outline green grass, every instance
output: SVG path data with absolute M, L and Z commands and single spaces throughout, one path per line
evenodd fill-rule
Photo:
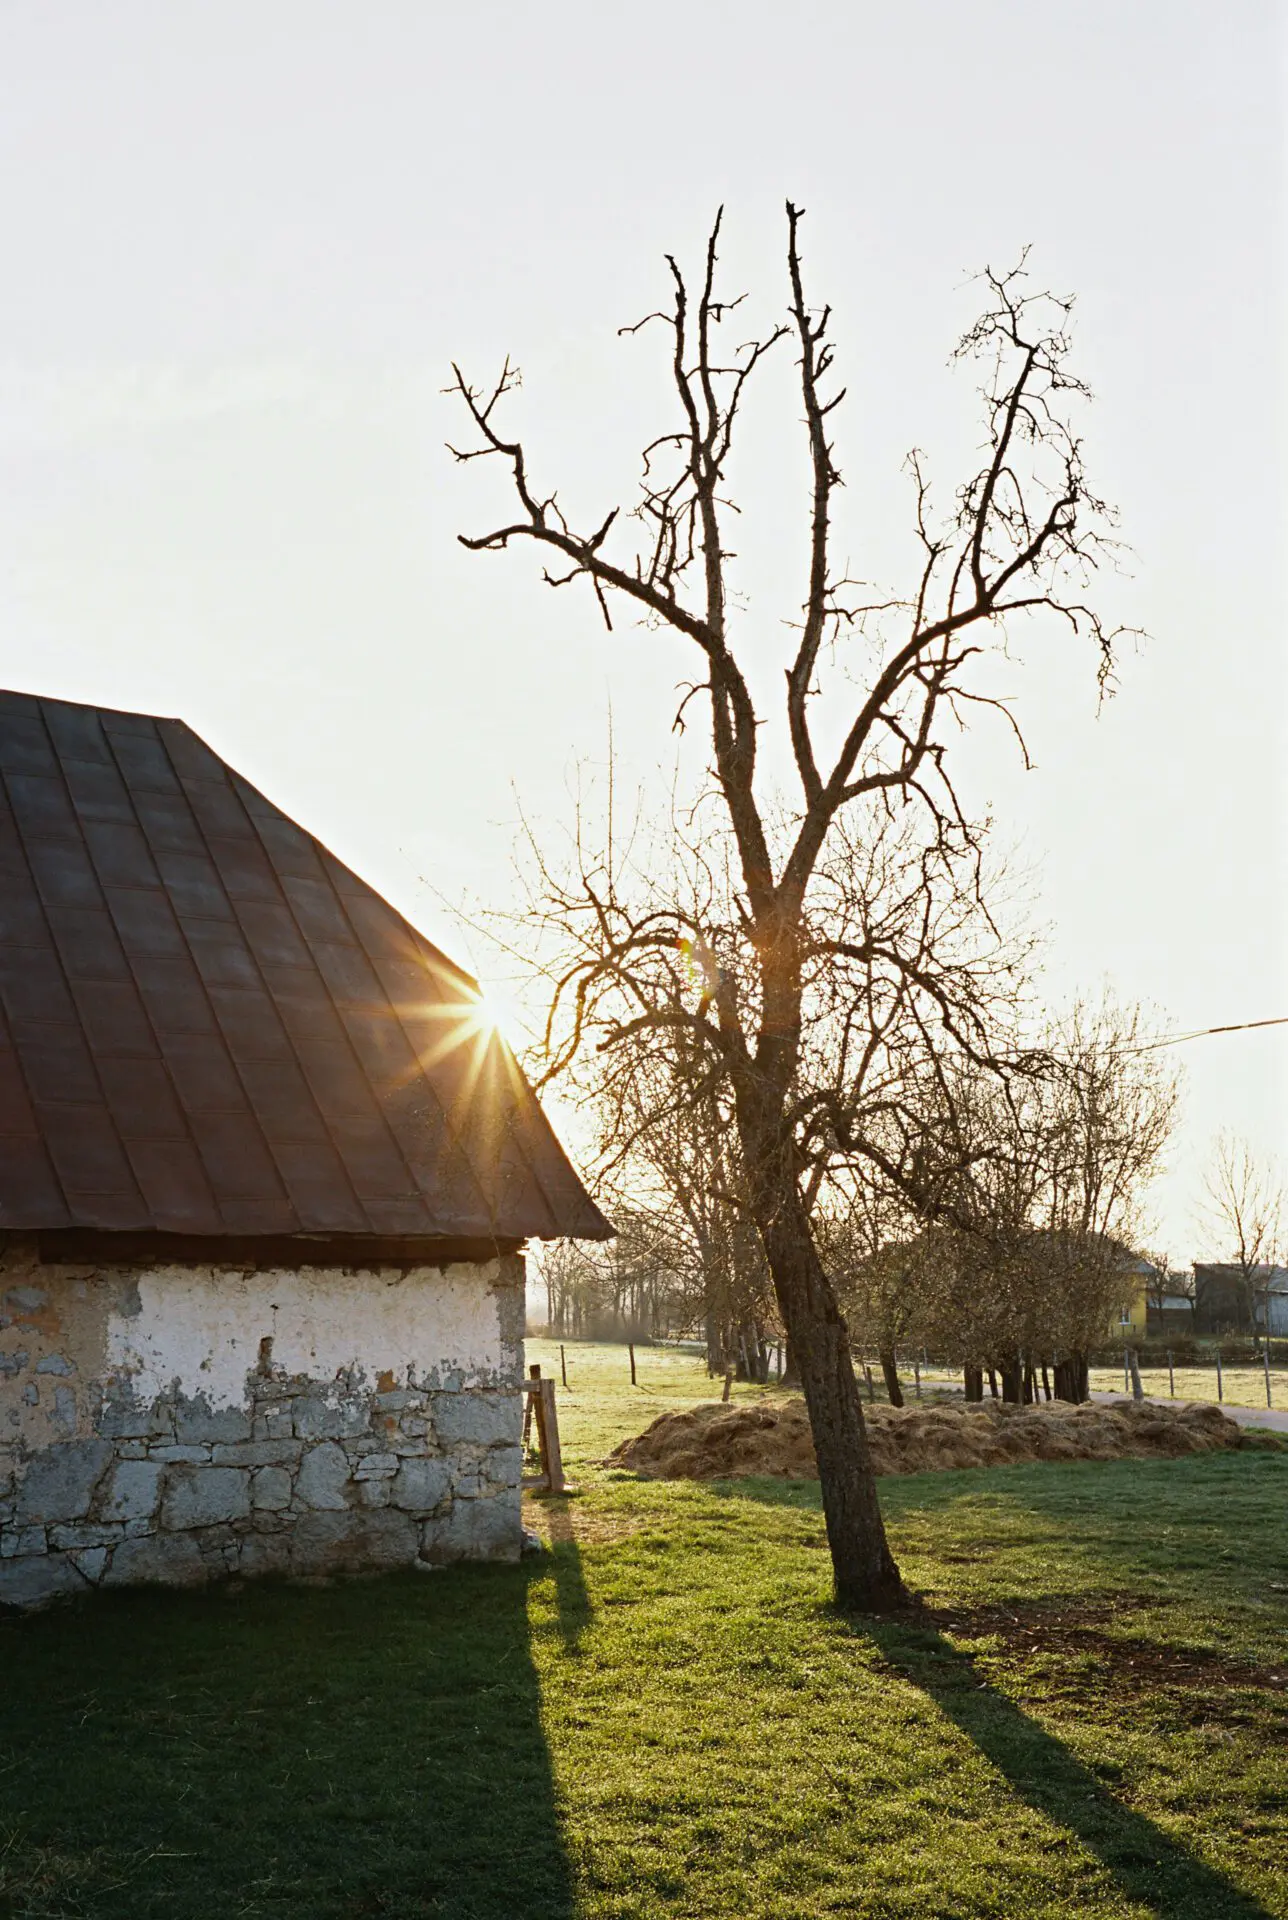
M 610 1445 L 663 1409 L 710 1393 L 692 1361 L 640 1350 L 640 1386 L 630 1388 L 625 1349 L 570 1348 L 560 1427 L 581 1496 L 538 1507 L 554 1551 L 520 1568 L 461 1569 L 318 1589 L 246 1588 L 239 1593 L 103 1595 L 85 1607 L 0 1624 L 0 1914 L 138 1920 L 240 1915 L 312 1920 L 673 1915 L 782 1920 L 789 1916 L 1167 1916 L 1185 1920 L 1288 1916 L 1288 1453 L 1212 1454 L 1173 1462 L 1049 1465 L 883 1480 L 882 1501 L 907 1578 L 929 1601 L 926 1615 L 895 1624 L 845 1620 L 832 1612 L 816 1487 L 758 1481 L 722 1487 L 639 1483 L 597 1466 Z

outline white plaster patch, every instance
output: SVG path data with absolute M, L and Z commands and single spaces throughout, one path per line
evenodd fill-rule
M 138 1313 L 111 1315 L 107 1329 L 107 1361 L 112 1373 L 129 1379 L 135 1395 L 146 1403 L 178 1386 L 184 1396 L 204 1398 L 212 1408 L 243 1405 L 247 1374 L 257 1363 L 262 1338 L 271 1337 L 274 1368 L 324 1381 L 350 1369 L 373 1383 L 385 1371 L 399 1384 L 457 1374 L 462 1388 L 493 1383 L 503 1361 L 498 1301 L 491 1289 L 500 1269 L 495 1262 L 420 1269 L 253 1271 L 167 1265 L 138 1274 Z

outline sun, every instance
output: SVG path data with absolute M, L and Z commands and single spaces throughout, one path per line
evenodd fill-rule
M 473 1013 L 480 1031 L 498 1034 L 512 1050 L 517 1050 L 524 1042 L 524 1025 L 517 1006 L 508 996 L 494 986 L 480 986 L 474 1001 Z

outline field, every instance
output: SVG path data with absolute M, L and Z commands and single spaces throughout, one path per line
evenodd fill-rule
M 1267 1406 L 1265 1375 L 1261 1365 L 1224 1365 L 1222 1372 L 1222 1399 L 1230 1404 L 1263 1409 Z M 1215 1365 L 1174 1367 L 1173 1377 L 1176 1399 L 1217 1402 L 1218 1391 Z M 1142 1385 L 1146 1394 L 1163 1398 L 1169 1397 L 1170 1383 L 1166 1364 L 1149 1364 L 1142 1355 L 1141 1371 Z M 1124 1390 L 1122 1367 L 1093 1368 L 1090 1379 L 1091 1390 L 1120 1393 Z M 1271 1371 L 1271 1404 L 1275 1410 L 1288 1410 L 1288 1372 L 1277 1363 Z
M 905 1574 L 928 1602 L 924 1615 L 895 1624 L 843 1619 L 829 1609 L 822 1522 L 813 1485 L 638 1483 L 598 1465 L 615 1441 L 711 1391 L 695 1360 L 641 1349 L 633 1389 L 625 1349 L 569 1345 L 560 1423 L 577 1497 L 532 1504 L 552 1551 L 517 1568 L 463 1569 L 319 1589 L 103 1597 L 86 1608 L 0 1625 L 0 1915 L 150 1920 L 219 1915 L 309 1920 L 707 1916 L 735 1919 L 1158 1915 L 1193 1920 L 1288 1916 L 1288 1454 L 1252 1453 L 1164 1462 L 1034 1466 L 883 1480 L 882 1501 Z M 558 1351 L 532 1342 L 532 1355 L 558 1374 Z

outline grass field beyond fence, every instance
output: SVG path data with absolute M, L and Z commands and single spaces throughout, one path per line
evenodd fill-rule
M 531 1508 L 553 1550 L 517 1568 L 465 1568 L 322 1588 L 102 1595 L 83 1607 L 0 1623 L 0 1915 L 78 1920 L 423 1920 L 653 1920 L 834 1920 L 1045 1920 L 1049 1916 L 1246 1920 L 1288 1915 L 1288 1453 L 1209 1455 L 1168 1462 L 1040 1465 L 882 1480 L 882 1504 L 904 1571 L 928 1610 L 899 1624 L 843 1619 L 829 1608 L 827 1555 L 816 1486 L 756 1481 L 720 1487 L 635 1482 L 600 1465 L 610 1446 L 667 1408 L 714 1396 L 697 1361 L 640 1348 L 633 1389 L 625 1349 L 566 1344 L 570 1388 L 558 1396 L 566 1457 L 581 1494 Z M 536 1342 L 532 1354 L 557 1375 L 558 1351 Z

